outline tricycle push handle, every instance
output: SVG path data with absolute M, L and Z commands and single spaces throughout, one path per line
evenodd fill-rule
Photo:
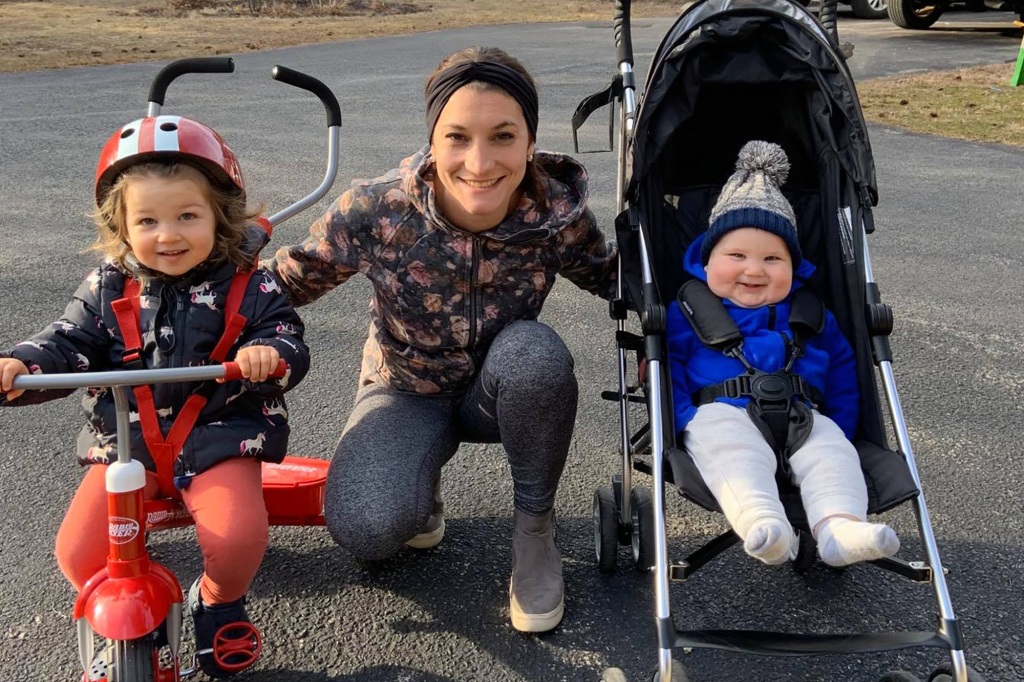
M 632 48 L 630 22 L 630 0 L 616 0 L 615 6 L 614 23 L 614 33 L 617 52 L 617 61 L 620 65 L 624 62 L 632 66 L 634 57 Z
M 327 112 L 328 127 L 336 126 L 340 127 L 342 123 L 340 106 L 334 94 L 324 83 L 313 77 L 281 65 L 275 65 L 272 69 L 272 78 L 287 84 L 304 89 L 316 95 L 322 102 Z
M 26 390 L 72 389 L 103 386 L 109 387 L 126 386 L 134 386 L 177 382 L 199 382 L 219 379 L 238 380 L 242 378 L 236 362 L 226 362 L 220 365 L 142 370 L 128 370 L 40 375 L 24 375 L 16 377 L 12 388 Z M 269 377 L 274 378 L 283 377 L 289 368 L 284 360 L 280 360 L 279 365 Z
M 271 75 L 273 79 L 304 89 L 316 95 L 323 104 L 327 112 L 328 128 L 328 148 L 327 169 L 320 185 L 310 194 L 278 212 L 268 218 L 270 225 L 275 226 L 309 207 L 322 198 L 333 184 L 338 170 L 338 163 L 341 117 L 340 105 L 332 91 L 322 82 L 311 76 L 280 65 L 274 65 Z
M 163 106 L 167 89 L 171 82 L 180 76 L 189 73 L 232 73 L 234 69 L 233 59 L 229 57 L 211 57 L 207 58 L 193 58 L 174 61 L 162 69 L 157 75 L 152 83 L 148 99 L 150 103 L 150 111 L 149 116 L 156 116 L 159 112 L 159 107 Z M 152 111 L 155 104 L 156 112 Z

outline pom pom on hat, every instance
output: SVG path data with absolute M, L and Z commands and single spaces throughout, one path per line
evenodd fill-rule
M 790 165 L 786 152 L 776 143 L 754 140 L 746 143 L 740 151 L 736 163 L 736 170 L 725 184 L 719 197 L 710 214 L 708 227 L 701 250 L 702 263 L 706 265 L 714 245 L 730 230 L 747 227 L 762 229 L 777 235 L 786 243 L 796 269 L 802 259 L 793 209 L 780 190 L 788 177 Z

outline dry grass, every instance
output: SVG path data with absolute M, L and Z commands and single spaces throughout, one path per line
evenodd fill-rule
M 200 56 L 490 24 L 562 21 L 611 21 L 612 0 L 517 0 L 513 13 L 507 0 L 47 0 L 24 1 L 0 0 L 0 72 L 20 71 Z M 867 120 L 943 136 L 1024 146 L 1024 89 L 1008 86 L 1014 64 L 997 65 L 864 81 L 857 85 Z M 672 15 L 684 4 L 680 0 L 633 0 L 633 17 Z
M 0 0 L 0 72 L 6 72 L 204 56 L 298 45 L 491 24 L 596 20 L 610 21 L 613 12 L 611 0 L 518 0 L 512 12 L 508 0 L 39 0 L 24 2 Z M 634 3 L 633 16 L 662 16 L 674 14 L 680 4 L 673 0 L 640 0 Z
M 1011 87 L 1009 83 L 1014 70 L 1014 63 L 1000 64 L 863 81 L 858 84 L 858 91 L 866 119 L 870 122 L 889 124 L 919 132 L 975 141 L 992 142 L 1020 146 L 1024 145 L 1024 87 Z

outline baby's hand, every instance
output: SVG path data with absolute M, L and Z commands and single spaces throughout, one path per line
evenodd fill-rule
M 19 360 L 12 358 L 0 358 L 0 391 L 6 394 L 6 401 L 12 401 L 24 393 L 24 390 L 11 390 L 15 377 L 22 375 L 29 374 L 29 370 L 25 364 Z
M 234 360 L 237 364 L 243 377 L 254 383 L 265 381 L 271 373 L 278 367 L 281 357 L 277 350 L 269 346 L 257 345 L 243 348 L 238 352 Z

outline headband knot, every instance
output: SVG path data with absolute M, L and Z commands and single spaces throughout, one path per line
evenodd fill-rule
M 515 100 L 522 110 L 531 137 L 536 138 L 539 116 L 539 107 L 536 89 L 523 74 L 510 67 L 500 63 L 465 61 L 452 66 L 442 71 L 431 81 L 426 93 L 428 140 L 431 138 L 439 116 L 452 95 L 460 88 L 472 82 L 484 82 L 498 86 Z

